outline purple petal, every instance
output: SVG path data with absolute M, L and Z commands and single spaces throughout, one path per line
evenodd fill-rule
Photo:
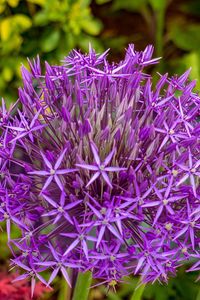
M 31 171 L 33 172 L 28 172 L 28 174 L 35 175 L 40 175 L 44 176 L 49 175 L 49 172 L 45 171 Z
M 104 234 L 106 227 L 105 225 L 102 225 L 99 232 L 97 241 L 96 246 L 97 249 L 99 245 L 100 244 Z
M 88 187 L 90 185 L 99 177 L 100 173 L 101 172 L 96 172 L 92 177 L 88 183 L 87 183 L 86 187 Z
M 159 218 L 163 210 L 163 205 L 161 205 L 158 209 L 154 220 L 153 225 L 154 226 Z
M 102 165 L 107 166 L 110 162 L 113 156 L 116 151 L 116 149 L 114 148 L 105 159 Z
M 67 148 L 64 149 L 64 150 L 57 160 L 54 168 L 56 171 L 58 169 L 62 162 L 64 157 L 67 150 Z
M 58 273 L 59 269 L 59 267 L 55 268 L 57 269 L 54 269 L 49 279 L 48 284 L 49 286 L 53 280 L 54 280 Z
M 65 268 L 63 267 L 61 267 L 61 271 L 66 281 L 71 288 L 71 286 L 70 279 L 68 274 Z
M 107 172 L 102 171 L 101 174 L 104 179 L 110 188 L 112 188 L 112 185 L 110 180 L 107 174 L 105 173 Z
M 57 174 L 62 175 L 72 173 L 78 171 L 77 169 L 59 169 L 61 170 L 57 170 L 56 173 Z
M 77 164 L 75 165 L 81 168 L 89 170 L 97 171 L 100 169 L 96 166 L 84 164 Z
M 50 162 L 42 152 L 40 152 L 41 155 L 46 165 L 49 169 L 53 169 L 52 164 Z
M 50 203 L 53 207 L 57 208 L 58 206 L 56 202 L 49 197 L 44 193 L 42 193 L 42 195 L 48 203 Z
M 100 166 L 101 162 L 98 154 L 95 146 L 91 143 L 90 146 L 91 144 L 92 153 L 93 151 L 94 158 L 98 166 Z
M 65 190 L 64 189 L 64 187 L 61 181 L 57 175 L 54 175 L 54 178 L 57 184 L 61 191 Z
M 128 169 L 127 168 L 115 167 L 108 167 L 104 168 L 105 171 L 114 172 L 124 171 Z
M 53 179 L 53 176 L 50 176 L 46 181 L 42 189 L 41 193 L 45 190 L 46 190 L 48 186 L 49 186 Z
M 79 244 L 80 240 L 78 239 L 77 239 L 72 242 L 72 243 L 67 249 L 64 253 L 63 255 L 65 256 L 66 255 L 70 252 Z

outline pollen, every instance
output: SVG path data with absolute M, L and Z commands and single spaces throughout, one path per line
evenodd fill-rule
M 57 210 L 61 213 L 65 212 L 64 211 L 63 207 L 59 206 Z
M 170 135 L 172 135 L 176 132 L 172 129 L 170 129 L 169 132 Z
M 173 225 L 172 223 L 166 223 L 165 225 L 165 229 L 169 231 L 172 229 Z
M 183 247 L 185 248 L 182 248 L 181 252 L 183 253 L 187 253 L 187 247 Z
M 178 174 L 178 170 L 174 169 L 172 170 L 172 174 L 175 178 Z
M 111 255 L 110 258 L 111 261 L 115 261 L 116 259 L 117 258 L 113 255 Z
M 166 199 L 163 200 L 163 205 L 167 206 L 165 205 L 167 205 L 169 201 Z
M 5 212 L 4 215 L 4 219 L 9 219 L 9 215 Z
M 53 169 L 51 169 L 50 172 L 51 175 L 55 175 L 55 170 Z
M 113 286 L 117 285 L 117 284 L 116 280 L 112 280 L 109 282 L 109 286 Z
M 100 211 L 101 214 L 105 215 L 107 210 L 104 206 Z

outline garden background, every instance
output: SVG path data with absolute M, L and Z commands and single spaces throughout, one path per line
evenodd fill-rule
M 155 56 L 162 57 L 160 65 L 149 70 L 153 73 L 164 73 L 168 71 L 169 75 L 182 73 L 191 66 L 191 78 L 197 80 L 197 89 L 200 88 L 200 0 L 112 0 L 4 0 L 0 0 L 0 96 L 5 98 L 7 105 L 17 100 L 17 89 L 21 84 L 20 67 L 22 63 L 27 66 L 27 57 L 31 58 L 39 54 L 43 63 L 46 59 L 49 63 L 57 63 L 64 58 L 72 48 L 77 48 L 87 52 L 89 43 L 99 52 L 111 47 L 110 60 L 119 61 L 123 56 L 128 43 L 134 43 L 137 50 L 143 50 L 147 44 L 153 44 L 155 48 Z M 145 287 L 143 300 L 200 300 L 200 284 L 194 282 L 198 274 L 191 273 L 185 274 L 183 270 L 189 267 L 187 265 L 180 270 L 176 279 L 171 279 L 168 286 L 163 286 L 156 284 Z M 21 300 L 30 298 L 29 288 L 24 282 L 20 284 L 12 284 L 11 279 L 7 274 L 10 254 L 6 245 L 6 235 L 2 232 L 0 236 L 0 300 Z M 122 284 L 118 286 L 117 293 L 102 286 L 90 290 L 90 300 L 100 300 L 104 299 L 113 300 L 129 299 L 137 283 L 137 278 L 129 278 L 130 284 Z M 67 288 L 64 282 L 58 278 L 52 292 L 45 293 L 41 298 L 36 296 L 43 294 L 43 288 L 38 285 L 35 299 L 45 299 L 66 300 Z M 13 230 L 13 235 L 17 236 L 17 231 Z

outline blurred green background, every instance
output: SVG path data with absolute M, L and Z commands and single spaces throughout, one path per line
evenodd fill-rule
M 5 98 L 7 102 L 14 102 L 17 98 L 17 88 L 21 85 L 20 70 L 21 64 L 27 65 L 27 57 L 31 58 L 39 54 L 42 61 L 48 60 L 49 63 L 57 63 L 75 47 L 87 52 L 89 41 L 99 53 L 111 47 L 110 60 L 119 61 L 124 56 L 124 49 L 128 43 L 134 43 L 137 50 L 142 50 L 148 44 L 153 44 L 155 48 L 155 56 L 162 56 L 163 58 L 160 64 L 150 71 L 153 72 L 168 72 L 170 76 L 175 73 L 179 74 L 191 66 L 192 67 L 191 78 L 197 80 L 197 88 L 200 89 L 200 0 L 98 0 L 0 0 L 0 96 Z M 196 274 L 183 272 L 187 266 L 179 271 L 177 278 L 170 280 L 168 287 L 157 284 L 147 286 L 144 291 L 143 299 L 148 300 L 200 300 L 200 288 L 199 283 L 195 283 Z M 124 300 L 129 299 L 136 285 L 137 279 L 129 279 L 132 283 L 119 285 L 117 292 L 107 291 L 104 286 L 92 289 L 90 295 L 90 300 Z M 56 283 L 54 292 L 46 295 L 45 299 L 67 300 L 67 289 L 63 281 L 58 278 Z M 6 242 L 6 234 L 0 233 L 1 252 L 0 257 L 1 268 L 7 264 L 10 254 L 7 249 Z

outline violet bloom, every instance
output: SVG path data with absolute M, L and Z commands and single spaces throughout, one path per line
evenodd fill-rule
M 66 268 L 72 268 L 74 277 L 80 272 L 90 270 L 94 277 L 110 285 L 120 282 L 124 275 L 140 274 L 144 282 L 167 281 L 170 276 L 175 276 L 177 268 L 183 264 L 186 259 L 194 263 L 189 270 L 200 270 L 199 232 L 200 228 L 200 97 L 195 91 L 195 81 L 188 81 L 189 70 L 182 75 L 169 78 L 167 74 L 157 76 L 157 80 L 144 72 L 145 67 L 156 63 L 160 60 L 152 57 L 153 47 L 149 46 L 143 51 L 137 52 L 133 45 L 129 45 L 124 60 L 118 63 L 111 63 L 107 60 L 108 50 L 99 55 L 90 46 L 88 55 L 74 49 L 59 66 L 46 64 L 43 74 L 39 58 L 29 62 L 31 72 L 22 67 L 23 87 L 19 89 L 19 99 L 12 108 L 7 109 L 3 99 L 0 111 L 1 136 L 0 141 L 0 220 L 6 223 L 10 248 L 14 256 L 13 263 L 16 267 L 21 267 L 26 273 L 19 278 L 31 277 L 33 291 L 36 277 L 42 281 L 42 270 L 50 271 L 48 282 L 49 285 L 58 273 L 62 273 L 69 285 L 74 285 Z M 10 233 L 13 222 L 21 232 L 19 239 L 12 239 Z

